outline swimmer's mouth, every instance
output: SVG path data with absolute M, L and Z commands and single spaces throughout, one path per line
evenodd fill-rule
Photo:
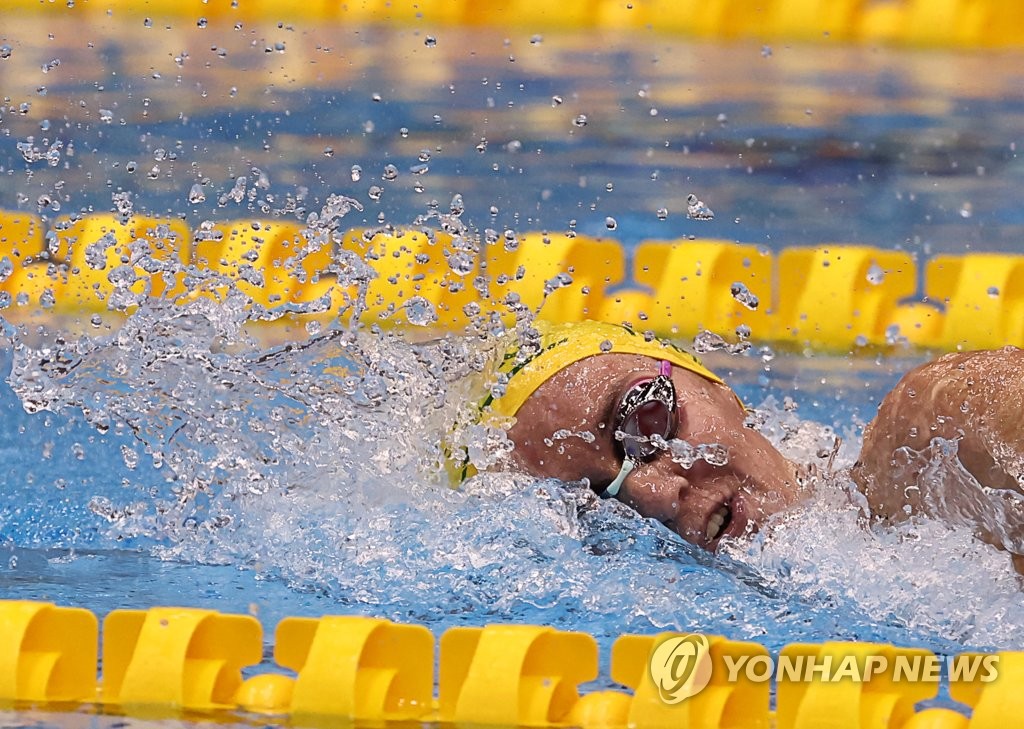
M 732 522 L 733 515 L 730 501 L 726 502 L 717 508 L 710 516 L 707 523 L 705 536 L 708 544 L 714 543 L 728 528 Z

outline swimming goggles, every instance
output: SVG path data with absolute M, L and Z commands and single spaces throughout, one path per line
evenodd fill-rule
M 650 460 L 660 449 L 654 442 L 654 435 L 667 440 L 677 427 L 677 405 L 675 388 L 671 378 L 672 364 L 667 361 L 661 361 L 658 375 L 654 378 L 641 380 L 633 384 L 623 395 L 616 412 L 614 434 L 622 438 L 623 462 L 618 475 L 600 495 L 604 498 L 616 497 L 626 478 L 640 462 Z

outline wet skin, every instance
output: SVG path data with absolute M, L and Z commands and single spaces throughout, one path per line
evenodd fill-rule
M 882 402 L 875 418 L 865 429 L 861 455 L 851 475 L 866 496 L 876 519 L 896 522 L 917 513 L 946 519 L 949 511 L 956 512 L 956 518 L 973 520 L 979 539 L 1016 553 L 1024 543 L 1024 510 L 1019 499 L 1009 500 L 1018 507 L 994 516 L 976 487 L 953 480 L 947 486 L 953 489 L 941 505 L 924 497 L 920 470 L 900 456 L 903 448 L 921 451 L 936 437 L 957 441 L 957 457 L 963 467 L 982 487 L 1024 493 L 1020 484 L 1024 481 L 1024 351 L 1013 346 L 995 350 L 951 353 L 917 367 L 906 374 Z M 1024 557 L 1018 554 L 1012 556 L 1017 571 L 1024 573 Z
M 957 441 L 959 462 L 977 484 L 953 480 L 945 502 L 962 520 L 972 508 L 980 512 L 968 517 L 980 539 L 1016 553 L 1024 543 L 1024 508 L 1002 514 L 996 523 L 978 498 L 979 487 L 1021 493 L 1024 480 L 1024 350 L 1008 347 L 998 350 L 949 354 L 909 371 L 883 401 L 875 418 L 866 428 L 860 457 L 851 475 L 866 498 L 873 518 L 884 521 L 902 520 L 916 513 L 947 518 L 919 498 L 919 471 L 900 467 L 900 450 L 922 451 L 935 436 Z M 724 536 L 737 536 L 755 528 L 769 516 L 795 504 L 807 496 L 799 486 L 797 467 L 786 459 L 760 434 L 744 425 L 744 410 L 730 389 L 674 365 L 672 377 L 677 393 L 678 425 L 673 437 L 694 445 L 717 443 L 727 447 L 728 464 L 716 467 L 699 460 L 691 469 L 676 464 L 665 450 L 637 466 L 625 482 L 618 497 L 646 517 L 659 520 L 693 543 L 713 551 Z M 657 375 L 658 361 L 642 355 L 608 354 L 591 357 L 565 368 L 540 386 L 520 409 L 508 435 L 515 445 L 513 457 L 520 467 L 537 476 L 588 481 L 599 494 L 614 479 L 622 463 L 622 447 L 614 441 L 614 412 L 621 397 L 637 380 Z M 594 435 L 592 442 L 578 435 L 553 440 L 554 433 L 565 431 Z M 1024 574 L 1024 558 L 1012 553 L 1015 568 Z M 725 518 L 720 528 L 716 514 Z
M 714 551 L 722 537 L 742 535 L 771 515 L 800 501 L 796 469 L 760 433 L 744 426 L 745 412 L 730 389 L 674 365 L 671 376 L 677 393 L 678 425 L 671 437 L 696 445 L 717 443 L 727 448 L 728 462 L 720 467 L 698 460 L 690 469 L 674 462 L 667 451 L 658 451 L 648 462 L 640 462 L 625 481 L 618 498 L 646 517 L 663 522 L 686 540 Z M 516 421 L 508 433 L 515 446 L 513 457 L 520 467 L 537 476 L 573 480 L 587 479 L 599 493 L 614 479 L 622 464 L 622 448 L 614 439 L 614 413 L 621 397 L 638 379 L 655 377 L 659 362 L 647 356 L 612 353 L 587 358 L 563 369 L 540 386 L 516 414 Z M 560 430 L 593 434 L 593 440 L 575 435 L 555 440 L 551 437 Z

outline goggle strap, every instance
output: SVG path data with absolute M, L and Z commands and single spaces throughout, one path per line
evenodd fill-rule
M 617 497 L 621 487 L 627 477 L 635 467 L 634 459 L 629 458 L 625 458 L 617 476 L 601 494 L 601 498 L 610 498 Z

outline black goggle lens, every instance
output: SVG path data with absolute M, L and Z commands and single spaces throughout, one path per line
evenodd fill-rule
M 667 439 L 675 427 L 675 421 L 674 414 L 667 405 L 659 401 L 652 400 L 642 404 L 627 417 L 620 430 L 627 435 L 638 439 L 628 441 L 625 448 L 628 454 L 631 449 L 639 458 L 644 459 L 651 457 L 658 451 L 657 447 L 648 441 L 651 437 L 657 435 L 663 438 Z
M 632 386 L 623 397 L 619 407 L 616 430 L 624 434 L 623 449 L 626 457 L 635 460 L 647 460 L 657 453 L 658 447 L 649 441 L 655 435 L 667 440 L 676 428 L 676 394 L 671 379 L 663 374 L 653 379 L 639 382 Z

